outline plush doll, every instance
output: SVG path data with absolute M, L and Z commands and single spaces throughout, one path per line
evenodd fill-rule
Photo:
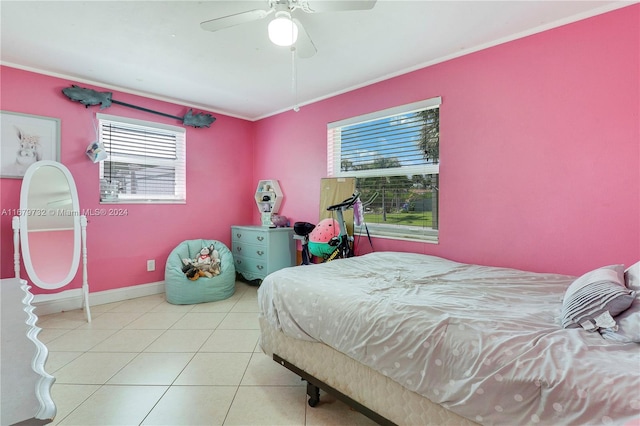
M 182 270 L 190 280 L 196 280 L 202 276 L 209 278 L 220 274 L 220 259 L 218 251 L 214 249 L 213 244 L 208 247 L 203 247 L 195 259 L 183 259 L 184 266 Z
M 215 276 L 220 274 L 220 259 L 219 252 L 215 250 L 213 245 L 208 246 L 201 249 L 199 256 L 195 260 L 194 264 L 199 270 L 204 272 L 207 277 Z
M 215 250 L 213 245 L 208 246 L 210 247 L 203 247 L 200 251 L 197 257 L 195 258 L 193 263 L 197 266 L 206 265 L 208 265 L 212 263 L 212 254 Z

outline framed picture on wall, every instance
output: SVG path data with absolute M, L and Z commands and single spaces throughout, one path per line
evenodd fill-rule
M 0 111 L 0 178 L 22 178 L 30 165 L 37 161 L 44 160 L 60 161 L 60 119 L 48 117 L 5 111 Z

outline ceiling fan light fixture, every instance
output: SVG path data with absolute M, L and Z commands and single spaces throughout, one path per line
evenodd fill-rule
M 295 22 L 292 21 L 290 13 L 285 11 L 276 12 L 275 18 L 269 23 L 268 28 L 269 39 L 275 44 L 279 46 L 291 46 L 296 42 L 298 34 L 298 28 Z

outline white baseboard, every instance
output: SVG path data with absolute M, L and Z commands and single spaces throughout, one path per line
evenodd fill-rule
M 39 316 L 82 308 L 82 289 L 72 289 L 53 294 L 35 295 L 32 303 L 35 307 L 35 314 Z M 115 289 L 89 293 L 89 306 L 106 304 L 139 297 L 163 293 L 165 292 L 165 284 L 163 280 L 158 282 L 150 283 Z

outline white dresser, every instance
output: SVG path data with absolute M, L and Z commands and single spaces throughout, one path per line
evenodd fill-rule
M 295 242 L 293 238 L 293 228 L 271 228 L 260 226 L 232 226 L 232 249 L 236 271 L 247 281 L 262 280 L 269 274 L 280 269 L 291 266 L 295 266 Z

